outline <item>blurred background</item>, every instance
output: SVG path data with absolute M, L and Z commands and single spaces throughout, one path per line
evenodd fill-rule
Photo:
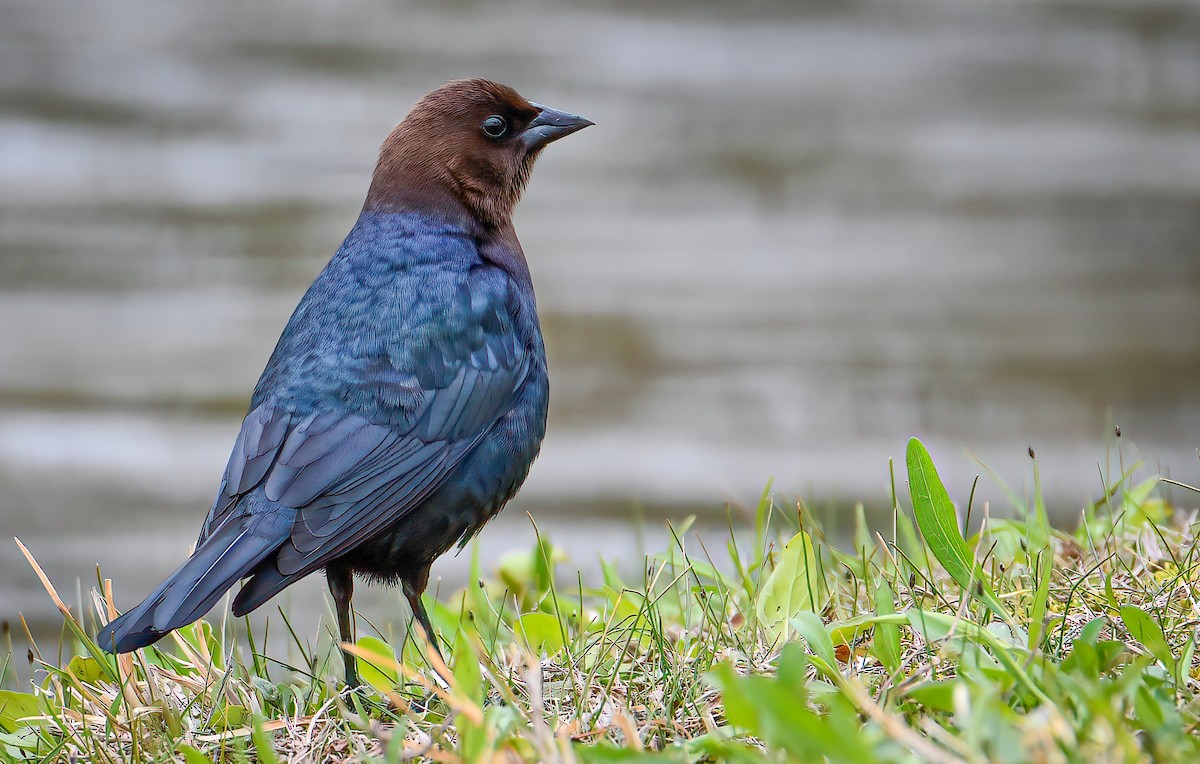
M 534 540 L 526 512 L 585 569 L 600 552 L 637 568 L 639 543 L 663 544 L 663 516 L 723 523 L 726 505 L 751 507 L 769 479 L 788 500 L 800 496 L 837 524 L 854 502 L 888 508 L 888 457 L 901 459 L 908 435 L 925 438 L 954 497 L 963 502 L 981 460 L 1022 492 L 1031 480 L 1027 446 L 1036 447 L 1052 506 L 1065 524 L 1099 488 L 1115 423 L 1152 468 L 1198 484 L 1200 432 L 1200 3 L 1177 0 L 838 1 L 514 3 L 296 0 L 246 3 L 232 0 L 6 0 L 0 17 L 0 537 L 21 536 L 69 600 L 79 602 L 100 564 L 128 608 L 183 558 L 209 505 L 254 382 L 295 303 L 354 222 L 381 140 L 421 94 L 451 78 L 482 75 L 512 84 L 528 97 L 593 118 L 597 126 L 552 147 L 540 161 L 516 223 L 532 266 L 549 347 L 553 389 L 549 438 L 523 492 L 481 538 L 484 563 Z M 24 613 L 35 632 L 56 633 L 60 621 L 11 541 L 0 540 L 0 619 Z M 311 633 L 322 610 L 319 577 L 278 598 Z M 442 596 L 464 582 L 467 554 L 434 566 Z M 355 603 L 380 621 L 399 598 L 375 591 Z M 977 500 L 1004 496 L 985 474 Z

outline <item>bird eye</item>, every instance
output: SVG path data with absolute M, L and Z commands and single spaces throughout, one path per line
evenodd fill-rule
M 486 118 L 482 124 L 482 128 L 485 134 L 492 138 L 502 138 L 508 130 L 508 125 L 506 120 L 502 117 L 498 115 L 493 115 Z

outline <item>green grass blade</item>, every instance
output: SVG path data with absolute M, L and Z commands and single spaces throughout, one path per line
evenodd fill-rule
M 1036 561 L 1035 567 L 1037 578 L 1035 592 L 1030 614 L 1028 647 L 1032 650 L 1038 649 L 1044 636 L 1046 613 L 1047 613 L 1051 578 L 1053 574 L 1053 553 L 1048 547 L 1039 551 Z

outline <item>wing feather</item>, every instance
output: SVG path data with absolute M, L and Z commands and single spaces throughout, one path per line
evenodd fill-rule
M 512 317 L 504 306 L 504 291 L 492 285 L 482 294 L 467 293 L 470 314 L 452 335 L 426 346 L 419 355 L 409 355 L 402 366 L 387 351 L 361 359 L 362 385 L 400 380 L 408 391 L 404 411 L 352 410 L 336 401 L 297 413 L 286 401 L 266 398 L 246 418 L 234 446 L 221 491 L 204 528 L 216 528 L 248 492 L 260 488 L 272 505 L 296 511 L 290 534 L 273 556 L 278 575 L 269 588 L 275 589 L 328 563 L 409 514 L 449 478 L 458 464 L 509 410 L 530 369 L 531 351 L 515 338 Z

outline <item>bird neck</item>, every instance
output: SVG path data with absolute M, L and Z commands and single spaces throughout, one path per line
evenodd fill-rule
M 511 221 L 498 226 L 482 224 L 469 214 L 445 205 L 405 204 L 372 205 L 368 203 L 364 208 L 355 227 L 360 232 L 387 230 L 393 232 L 434 232 L 467 237 L 472 240 L 479 259 L 504 271 L 518 284 L 532 292 L 532 280 L 526 258 Z
M 426 214 L 487 228 L 498 229 L 510 224 L 512 212 L 521 194 L 530 163 L 526 162 L 520 167 L 516 184 L 499 182 L 494 168 L 467 153 L 448 135 L 423 140 L 423 135 L 434 131 L 426 128 L 423 121 L 410 115 L 389 136 L 383 144 L 364 206 L 364 210 Z
M 382 166 L 375 172 L 362 212 L 407 213 L 444 220 L 476 233 L 480 227 L 478 220 L 460 198 L 443 184 L 419 177 L 412 177 L 393 168 L 387 173 Z
M 533 288 L 532 280 L 527 261 L 511 220 L 501 227 L 489 229 L 485 235 L 477 237 L 480 258 L 508 273 L 510 277 L 531 295 Z
M 481 259 L 504 270 L 518 283 L 532 291 L 532 283 L 527 263 L 511 220 L 512 212 L 528 175 L 529 162 L 521 166 L 516 185 L 505 190 L 492 183 L 479 164 L 467 161 L 454 143 L 442 140 L 420 141 L 419 136 L 432 132 L 411 115 L 396 128 L 383 145 L 363 209 L 364 214 L 377 213 L 411 214 L 427 220 L 441 220 L 474 236 Z

